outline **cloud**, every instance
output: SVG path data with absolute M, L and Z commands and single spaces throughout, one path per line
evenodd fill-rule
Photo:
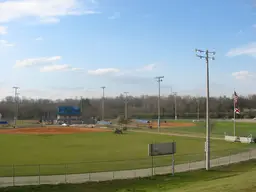
M 91 3 L 96 4 L 98 4 L 98 1 L 96 0 L 91 0 Z
M 8 33 L 7 32 L 8 27 L 4 26 L 0 26 L 0 35 L 4 35 Z
M 243 55 L 252 56 L 256 56 L 256 42 L 251 42 L 253 43 L 250 43 L 239 48 L 235 48 L 230 50 L 226 55 L 230 57 Z
M 135 85 L 139 85 L 137 84 L 142 85 L 143 83 L 143 87 L 145 85 L 152 85 L 152 84 L 154 81 L 155 80 L 151 77 L 140 76 L 136 75 L 122 74 L 123 75 L 112 76 L 111 79 L 112 80 L 117 83 L 126 84 Z
M 42 41 L 44 39 L 42 37 L 38 37 L 34 40 L 38 41 Z
M 120 12 L 116 12 L 111 16 L 107 18 L 110 19 L 112 20 L 120 18 Z
M 85 69 L 81 68 L 77 68 L 76 67 L 69 69 L 72 71 L 83 71 Z
M 99 69 L 94 70 L 90 70 L 89 69 L 88 74 L 93 75 L 104 75 L 109 74 L 118 73 L 120 70 L 116 68 L 101 68 Z
M 52 65 L 47 65 L 40 68 L 40 72 L 49 72 L 64 71 L 83 71 L 83 69 L 81 68 L 75 68 L 69 65 L 65 64 L 56 64 Z
M 31 58 L 23 60 L 17 60 L 15 66 L 14 64 L 14 68 L 30 67 L 32 66 L 45 64 L 53 62 L 55 62 L 61 59 L 61 56 L 55 56 L 51 57 L 47 57 L 35 58 Z
M 148 64 L 150 65 L 145 65 L 145 66 L 141 68 L 136 70 L 137 71 L 152 71 L 155 67 L 156 69 L 156 64 Z
M 53 23 L 51 24 L 58 23 L 60 22 L 60 19 L 55 17 L 46 17 L 44 18 L 40 18 L 40 23 L 48 24 Z
M 70 68 L 70 66 L 66 64 L 59 65 L 55 64 L 57 65 L 53 65 L 43 66 L 44 67 L 40 68 L 40 72 L 47 72 L 62 71 L 69 70 Z
M 9 22 L 20 19 L 27 18 L 34 18 L 38 19 L 42 21 L 53 21 L 53 18 L 57 18 L 70 15 L 76 16 L 81 15 L 85 15 L 99 13 L 92 7 L 96 4 L 90 1 L 78 0 L 17 0 L 9 1 L 5 0 L 0 2 L 0 23 Z
M 7 42 L 9 41 L 4 40 L 0 40 L 0 48 L 1 46 L 4 47 L 12 47 L 16 45 L 12 43 Z
M 240 72 L 236 72 L 232 73 L 232 76 L 239 80 L 247 80 L 253 78 L 255 78 L 256 76 L 256 74 L 252 73 L 251 73 L 248 71 L 238 71 Z
M 122 70 L 115 68 L 101 68 L 94 70 L 88 70 L 88 74 L 93 75 L 100 75 L 113 74 L 117 76 L 125 76 L 129 75 L 127 76 L 133 75 L 137 72 L 148 71 L 152 71 L 156 66 L 156 64 L 148 64 L 150 65 L 146 65 L 141 68 L 137 69 L 128 69 L 120 71 Z
M 64 71 L 81 71 L 85 70 L 83 68 L 73 67 L 69 65 L 65 64 L 56 64 L 57 61 L 61 60 L 61 56 L 54 56 L 52 57 L 46 57 L 36 58 L 32 58 L 21 60 L 17 60 L 15 66 L 14 64 L 14 68 L 23 68 L 27 67 L 40 66 L 40 72 L 45 72 Z
M 238 36 L 243 34 L 244 33 L 243 30 L 239 30 L 236 34 Z

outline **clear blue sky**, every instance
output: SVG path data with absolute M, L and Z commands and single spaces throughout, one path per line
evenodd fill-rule
M 69 97 L 79 96 L 100 97 L 101 92 L 100 87 L 106 86 L 106 96 L 114 96 L 126 91 L 133 95 L 148 94 L 157 94 L 157 84 L 153 77 L 165 75 L 162 85 L 162 95 L 170 94 L 171 88 L 179 94 L 205 95 L 205 62 L 195 56 L 194 48 L 216 50 L 216 61 L 210 61 L 211 95 L 226 95 L 231 96 L 234 88 L 241 94 L 255 93 L 256 89 L 253 83 L 256 76 L 256 43 L 254 43 L 256 35 L 256 8 L 252 1 L 248 0 L 218 0 L 214 1 L 196 0 L 191 1 L 185 0 L 74 0 L 0 0 L 0 52 L 1 78 L 0 85 L 1 97 L 12 94 L 12 86 L 16 85 L 21 87 L 20 92 L 21 96 L 53 98 L 71 96 Z

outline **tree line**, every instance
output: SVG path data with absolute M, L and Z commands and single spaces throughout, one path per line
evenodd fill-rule
M 10 120 L 14 118 L 16 108 L 16 104 L 18 104 L 18 119 L 26 120 L 27 119 L 56 118 L 57 110 L 57 106 L 79 106 L 82 110 L 83 118 L 96 117 L 100 118 L 102 110 L 102 99 L 89 99 L 85 97 L 82 99 L 57 99 L 59 100 L 41 99 L 19 98 L 16 103 L 15 97 L 8 96 L 0 101 L 0 112 L 2 115 L 2 119 Z M 176 112 L 178 118 L 197 118 L 198 110 L 200 118 L 205 118 L 205 97 L 178 96 L 170 95 L 167 97 L 161 97 L 160 102 L 161 118 L 174 118 Z M 128 96 L 128 117 L 133 118 L 157 118 L 158 112 L 158 96 L 153 96 L 143 95 L 139 97 Z M 210 108 L 210 118 L 233 118 L 233 98 L 222 96 L 220 97 L 211 97 L 209 102 Z M 112 119 L 125 114 L 125 95 L 121 95 L 116 97 L 104 99 L 105 117 L 107 119 Z M 249 95 L 247 96 L 240 96 L 238 100 L 238 105 L 241 112 L 236 118 L 254 118 L 256 115 L 256 95 Z M 175 109 L 175 99 L 176 100 L 176 111 Z

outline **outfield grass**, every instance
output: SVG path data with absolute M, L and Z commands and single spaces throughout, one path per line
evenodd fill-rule
M 162 128 L 161 131 L 164 132 L 181 133 L 188 134 L 192 134 L 205 135 L 206 130 L 205 127 L 205 123 L 203 122 L 195 122 L 196 124 L 196 126 L 192 127 L 182 127 Z M 229 135 L 233 135 L 233 130 L 234 132 L 233 126 L 233 122 L 226 121 L 217 121 L 213 123 L 211 133 L 214 136 L 220 137 L 224 137 L 224 133 L 228 134 Z M 244 136 L 246 137 L 250 135 L 251 133 L 255 138 L 256 136 L 256 123 L 242 122 L 236 122 L 236 135 L 240 136 Z M 156 129 L 153 129 L 153 131 L 156 131 Z
M 119 170 L 142 168 L 148 168 L 152 166 L 152 158 L 148 157 L 148 144 L 154 142 L 165 142 L 176 141 L 177 145 L 176 164 L 187 163 L 190 161 L 202 160 L 204 157 L 204 139 L 180 137 L 171 137 L 171 136 L 129 132 L 120 136 L 109 132 L 107 133 L 91 133 L 63 135 L 0 135 L 0 154 L 2 154 L 0 160 L 0 176 L 10 176 L 14 174 L 17 176 L 24 175 L 38 175 L 40 170 L 40 175 L 57 174 L 65 174 L 106 171 Z M 212 157 L 218 157 L 242 151 L 251 146 L 238 143 L 230 143 L 223 141 L 219 141 L 213 140 L 211 145 Z M 166 157 L 158 157 L 154 158 L 154 166 L 170 165 L 171 161 L 171 156 Z M 14 170 L 12 165 L 15 165 Z
M 57 185 L 53 186 L 49 185 L 35 186 L 15 187 L 11 187 L 3 189 L 0 189 L 0 192 L 25 192 L 29 191 L 38 192 L 85 192 L 83 191 L 90 192 L 137 192 L 155 192 L 159 191 L 164 192 L 193 192 L 197 191 L 204 192 L 219 192 L 223 191 L 228 192 L 249 192 L 256 191 L 256 160 L 250 160 L 252 161 L 245 162 L 238 164 L 231 165 L 226 167 L 219 167 L 212 170 L 208 171 L 203 170 L 183 173 L 177 173 L 174 177 L 170 175 L 160 176 L 156 176 L 152 178 L 137 179 L 129 180 L 120 180 L 104 182 L 97 183 L 99 182 L 81 184 L 77 184 Z

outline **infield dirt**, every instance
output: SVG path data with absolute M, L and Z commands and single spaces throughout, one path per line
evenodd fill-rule
M 22 128 L 4 129 L 0 129 L 0 134 L 68 134 L 77 133 L 96 132 L 109 132 L 109 130 L 98 128 L 87 128 L 71 127 L 73 128 L 67 127 L 36 127 L 34 128 Z

